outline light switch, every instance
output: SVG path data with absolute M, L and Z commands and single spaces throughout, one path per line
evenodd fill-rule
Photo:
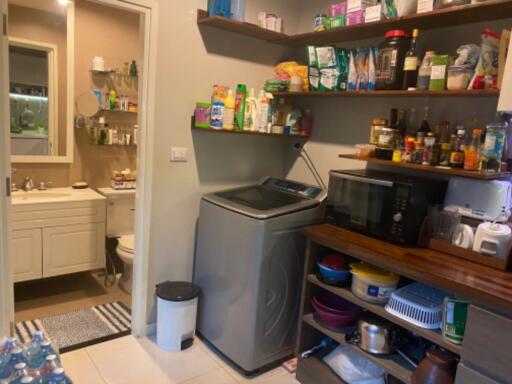
M 188 149 L 186 148 L 182 148 L 172 147 L 171 150 L 171 162 L 186 162 L 187 160 L 187 153 Z

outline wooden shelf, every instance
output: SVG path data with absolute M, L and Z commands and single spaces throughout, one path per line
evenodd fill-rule
M 369 237 L 328 224 L 323 224 L 304 228 L 303 232 L 308 239 L 320 245 L 350 256 L 367 262 L 402 276 L 425 283 L 475 302 L 501 310 L 512 315 L 512 273 L 508 273 L 429 249 L 412 247 L 408 248 Z
M 303 316 L 303 321 L 310 326 L 341 344 L 349 347 L 354 351 L 358 353 L 362 356 L 384 368 L 388 373 L 404 382 L 404 383 L 408 384 L 412 383 L 411 378 L 413 372 L 415 368 L 402 357 L 397 354 L 381 356 L 383 355 L 374 355 L 367 353 L 359 348 L 359 347 L 346 342 L 345 339 L 346 335 L 342 333 L 329 330 L 315 320 L 313 314 L 308 314 Z
M 297 380 L 302 384 L 346 384 L 346 382 L 340 378 L 319 358 L 315 355 L 314 355 L 306 359 L 299 358 L 296 376 Z
M 110 113 L 127 114 L 136 115 L 139 113 L 137 112 L 129 111 L 119 110 L 115 110 L 101 109 L 100 112 L 105 113 Z
M 387 31 L 394 29 L 401 29 L 410 30 L 417 28 L 424 30 L 461 25 L 478 22 L 509 18 L 512 13 L 512 0 L 490 0 L 481 3 L 450 7 L 451 8 L 438 9 L 427 13 L 411 15 L 399 18 L 383 20 L 370 23 L 344 27 L 338 29 L 321 32 L 314 32 L 291 36 L 283 42 L 287 45 L 297 46 L 330 44 L 365 39 L 375 37 L 383 37 Z
M 305 97 L 316 98 L 335 98 L 358 97 L 366 97 L 370 98 L 381 97 L 499 97 L 499 90 L 460 90 L 452 91 L 448 90 L 440 91 L 423 91 L 419 90 L 415 91 L 397 90 L 381 91 L 346 91 L 306 92 L 279 92 L 272 94 L 276 97 L 292 97 L 301 98 Z
M 446 168 L 442 168 L 431 166 L 426 166 L 418 164 L 395 162 L 387 160 L 382 160 L 374 158 L 364 159 L 359 159 L 352 155 L 339 154 L 339 158 L 354 160 L 365 161 L 372 164 L 376 164 L 389 167 L 409 169 L 430 173 L 444 174 L 446 175 L 485 180 L 491 180 L 509 178 L 512 174 L 509 172 L 486 173 L 482 172 L 466 171 L 462 169 Z
M 102 71 L 98 70 L 90 70 L 89 72 L 94 75 L 107 76 L 113 76 L 131 78 L 136 79 L 139 77 L 126 74 L 120 72 L 117 72 L 113 70 L 106 70 Z
M 298 46 L 331 44 L 377 37 L 383 38 L 386 32 L 393 29 L 401 29 L 410 30 L 417 28 L 424 30 L 462 25 L 479 22 L 504 19 L 509 18 L 512 13 L 512 0 L 489 0 L 481 3 L 464 5 L 435 10 L 427 13 L 411 15 L 399 18 L 389 19 L 346 27 L 320 32 L 313 32 L 294 35 L 288 35 L 271 31 L 261 28 L 254 24 L 237 21 L 221 17 L 209 17 L 207 11 L 197 10 L 197 24 L 201 26 L 207 26 L 228 31 L 262 40 L 287 46 Z
M 205 128 L 192 127 L 192 131 L 199 131 L 211 133 L 222 134 L 249 135 L 263 136 L 272 137 L 278 137 L 292 139 L 305 140 L 310 137 L 306 137 L 294 135 L 289 135 L 269 133 L 264 133 L 248 131 L 230 130 L 219 129 Z
M 332 286 L 324 283 L 318 279 L 316 275 L 309 273 L 308 278 L 309 282 L 319 287 L 345 299 L 367 310 L 404 328 L 456 354 L 460 355 L 462 347 L 450 342 L 443 337 L 440 330 L 432 330 L 421 328 L 390 313 L 385 310 L 384 306 L 376 304 L 369 303 L 360 299 L 353 294 L 349 289 Z
M 207 11 L 203 10 L 197 10 L 197 24 L 200 26 L 207 26 L 232 32 L 234 33 L 252 37 L 256 39 L 262 40 L 273 43 L 288 39 L 288 35 L 261 28 L 255 24 L 234 20 L 218 16 L 210 17 Z

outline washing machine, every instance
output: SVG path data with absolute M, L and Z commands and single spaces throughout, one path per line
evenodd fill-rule
M 200 207 L 194 267 L 194 282 L 201 287 L 197 328 L 200 335 L 225 356 L 247 373 L 251 373 L 293 354 L 296 340 L 300 297 L 304 266 L 305 240 L 301 233 L 302 227 L 323 221 L 323 202 L 326 196 L 326 191 L 318 187 L 288 180 L 269 177 L 255 185 L 228 190 L 203 196 Z

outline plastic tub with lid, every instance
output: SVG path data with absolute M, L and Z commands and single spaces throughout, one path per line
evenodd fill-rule
M 404 67 L 405 57 L 411 45 L 411 36 L 406 32 L 402 30 L 391 30 L 386 33 L 384 42 L 379 45 L 379 52 L 376 73 L 376 90 L 397 90 L 402 89 L 403 83 Z
M 389 300 L 393 291 L 395 291 L 398 285 L 400 277 L 395 274 L 365 263 L 361 262 L 351 264 L 351 273 L 353 274 L 352 285 L 352 292 L 360 299 L 368 302 L 385 305 Z

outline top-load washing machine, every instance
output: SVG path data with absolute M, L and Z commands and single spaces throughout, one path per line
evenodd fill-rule
M 194 282 L 202 288 L 199 305 L 198 332 L 218 350 L 246 372 L 252 372 L 292 354 L 295 345 L 304 262 L 305 240 L 301 234 L 302 227 L 323 221 L 323 208 L 322 203 L 326 196 L 326 190 L 302 183 L 274 178 L 266 178 L 256 185 L 205 195 L 201 201 L 194 270 Z

